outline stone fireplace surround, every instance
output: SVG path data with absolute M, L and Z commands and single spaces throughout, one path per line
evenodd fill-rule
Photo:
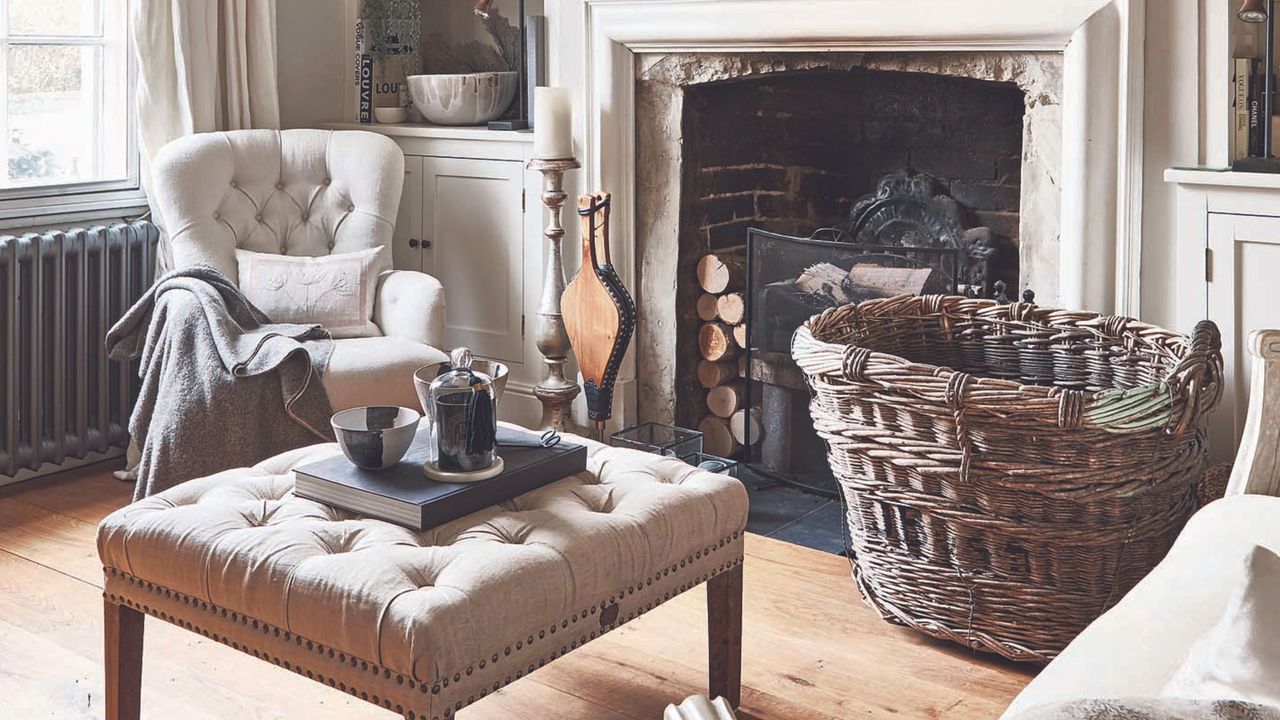
M 555 82 L 577 88 L 579 153 L 584 161 L 583 188 L 604 187 L 615 193 L 614 241 L 622 277 L 635 292 L 642 314 L 635 347 L 649 351 L 670 330 L 661 314 L 647 318 L 646 299 L 674 295 L 674 279 L 640 271 L 642 244 L 636 242 L 639 209 L 650 223 L 679 222 L 659 208 L 640 207 L 637 170 L 636 77 L 649 56 L 678 53 L 895 53 L 911 55 L 972 52 L 1061 54 L 1061 151 L 1056 183 L 1061 195 L 1056 258 L 1046 258 L 1045 268 L 1056 267 L 1056 284 L 1025 277 L 1023 283 L 1038 282 L 1041 302 L 1108 312 L 1137 313 L 1141 182 L 1142 58 L 1145 0 L 1063 0 L 1053 3 L 1028 3 L 1015 0 L 553 0 L 548 4 L 561 71 Z M 623 422 L 670 417 L 668 386 L 659 373 L 652 373 L 642 353 L 633 352 L 621 372 L 615 417 Z

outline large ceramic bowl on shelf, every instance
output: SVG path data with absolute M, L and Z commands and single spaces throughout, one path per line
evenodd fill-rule
M 406 80 L 412 102 L 429 122 L 440 125 L 480 125 L 501 117 L 512 103 L 518 84 L 518 74 L 514 72 L 486 72 L 482 73 L 412 75 Z

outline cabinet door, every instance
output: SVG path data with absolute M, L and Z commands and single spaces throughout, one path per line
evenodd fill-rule
M 430 246 L 422 252 L 423 270 L 436 276 L 445 287 L 448 342 L 452 347 L 467 346 L 478 355 L 515 363 L 522 361 L 523 233 L 523 168 L 521 162 L 431 157 L 423 158 L 423 238 Z
M 1280 218 L 1212 213 L 1209 217 L 1207 278 L 1208 282 L 1207 317 L 1217 323 L 1222 334 L 1225 375 L 1225 390 L 1221 404 L 1210 420 L 1210 453 L 1215 462 L 1233 458 L 1242 432 L 1248 405 L 1251 357 L 1247 346 L 1251 331 L 1267 328 L 1280 328 L 1280 282 L 1276 282 L 1276 272 L 1280 265 Z
M 423 160 L 422 156 L 406 155 L 404 185 L 393 237 L 393 265 L 395 269 L 419 271 L 423 270 L 422 246 L 421 242 L 423 222 Z

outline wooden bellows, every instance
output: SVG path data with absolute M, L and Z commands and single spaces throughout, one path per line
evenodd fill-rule
M 580 196 L 578 210 L 582 224 L 582 257 L 580 269 L 562 295 L 562 314 L 583 378 L 589 418 L 600 423 L 611 417 L 613 391 L 620 365 L 635 329 L 636 311 L 634 302 L 611 264 L 609 245 L 609 220 L 611 197 L 607 192 Z

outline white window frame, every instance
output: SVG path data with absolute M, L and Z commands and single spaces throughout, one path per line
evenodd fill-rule
M 108 57 L 123 57 L 124 70 L 103 78 L 97 101 L 99 121 L 108 124 L 103 137 L 124 135 L 126 158 L 126 176 L 121 179 L 0 188 L 0 220 L 25 217 L 38 217 L 141 207 L 147 203 L 141 183 L 136 98 L 138 70 L 128 27 L 131 0 L 101 0 L 101 35 L 71 36 L 10 36 L 8 26 L 8 0 L 0 0 L 0 113 L 6 107 L 8 51 L 10 47 L 32 45 L 103 46 L 103 69 L 108 66 Z M 104 94 L 114 86 L 117 92 L 119 83 L 124 83 L 126 96 L 124 117 L 105 117 L 101 110 Z M 7 137 L 0 137 L 0 142 L 7 142 Z

